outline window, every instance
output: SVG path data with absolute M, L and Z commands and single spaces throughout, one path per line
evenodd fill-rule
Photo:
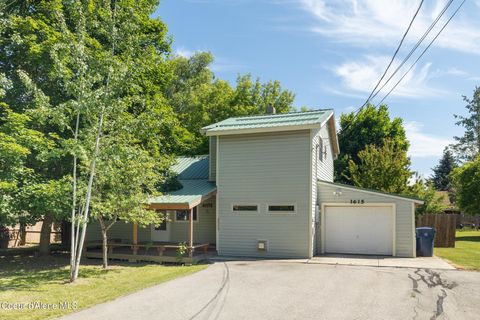
M 190 210 L 176 210 L 175 215 L 175 221 L 177 221 L 184 222 L 189 221 L 190 214 Z M 197 207 L 194 207 L 193 210 L 193 221 L 197 221 L 198 220 L 197 211 Z
M 163 220 L 161 224 L 157 226 L 155 226 L 155 230 L 164 231 L 168 230 L 167 229 L 167 223 L 168 215 L 166 210 L 157 210 L 157 211 L 163 218 Z
M 322 162 L 326 159 L 327 155 L 327 145 L 324 145 L 323 140 L 320 136 L 319 141 L 319 142 L 316 147 L 317 156 L 318 160 L 322 161 Z
M 155 230 L 164 231 L 168 230 L 167 229 L 166 220 L 165 218 L 160 225 L 155 227 Z
M 233 205 L 232 206 L 232 211 L 237 212 L 258 212 L 258 205 L 240 204 L 235 204 Z
M 268 212 L 273 213 L 295 213 L 295 205 L 291 204 L 283 204 L 281 205 L 268 205 Z

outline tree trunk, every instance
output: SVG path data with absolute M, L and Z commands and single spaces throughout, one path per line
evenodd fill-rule
M 45 255 L 49 255 L 50 253 L 50 247 L 51 229 L 54 218 L 54 215 L 50 213 L 46 214 L 45 214 L 41 230 L 39 248 L 39 255 L 43 256 Z
M 19 244 L 20 246 L 24 246 L 26 243 L 26 224 L 24 223 L 20 223 L 19 232 Z
M 102 249 L 103 267 L 105 269 L 107 269 L 108 265 L 108 258 L 107 254 L 108 249 L 107 242 L 107 234 L 106 230 L 102 230 Z

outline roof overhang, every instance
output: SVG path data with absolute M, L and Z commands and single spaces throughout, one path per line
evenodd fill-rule
M 152 209 L 167 210 L 186 210 L 191 209 L 197 206 L 203 202 L 207 200 L 213 196 L 217 193 L 217 189 L 207 194 L 199 196 L 195 199 L 189 202 L 153 202 L 149 203 L 149 207 Z
M 331 143 L 335 156 L 338 156 L 340 153 L 340 149 L 338 139 L 334 115 L 332 112 L 331 116 L 321 125 L 323 126 L 328 123 L 327 129 L 328 127 L 330 138 L 331 136 Z
M 295 131 L 315 129 L 322 127 L 318 123 L 316 124 L 293 125 L 277 126 L 268 127 L 248 128 L 232 129 L 226 130 L 204 129 L 203 128 L 199 131 L 207 136 L 215 136 L 228 135 L 243 134 L 266 133 L 276 132 Z
M 350 190 L 358 192 L 360 192 L 377 195 L 378 196 L 387 197 L 399 200 L 412 202 L 418 205 L 421 205 L 425 202 L 419 199 L 399 195 L 395 194 L 391 194 L 379 191 L 350 186 L 348 185 L 330 182 L 329 181 L 317 180 L 317 183 L 323 185 L 333 186 Z

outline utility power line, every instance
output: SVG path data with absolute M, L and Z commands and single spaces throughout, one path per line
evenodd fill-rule
M 364 107 L 370 100 L 375 91 L 378 87 L 386 75 L 401 47 L 408 33 L 422 6 L 425 0 L 421 0 L 421 1 L 417 9 L 408 26 L 405 32 L 402 37 L 400 42 L 397 47 L 387 67 L 381 77 L 368 97 L 360 109 Z
M 438 14 L 436 18 L 422 36 L 417 42 L 400 64 L 394 71 L 390 76 L 377 91 L 377 92 L 372 95 L 370 99 L 372 99 L 376 97 L 384 88 L 403 66 L 410 58 L 420 45 L 425 39 L 436 25 L 443 15 L 447 10 L 453 2 L 453 0 L 450 0 L 444 7 L 440 13 Z
M 443 31 L 458 12 L 467 0 L 463 0 L 456 10 L 453 13 L 443 26 L 438 32 L 428 45 L 410 67 L 402 76 L 391 89 L 381 100 L 376 106 L 376 107 L 380 105 L 393 91 L 398 85 L 413 68 L 416 64 L 430 47 L 433 43 Z
M 402 37 L 400 42 L 383 74 L 372 91 L 369 96 L 361 107 L 357 109 L 354 113 L 354 118 L 355 118 L 359 111 L 366 105 L 367 105 L 375 91 L 376 90 L 387 73 L 394 60 L 400 49 L 411 27 L 421 8 L 425 0 L 421 0 L 421 1 L 405 32 Z M 349 127 L 348 123 L 346 127 L 341 130 L 344 131 Z

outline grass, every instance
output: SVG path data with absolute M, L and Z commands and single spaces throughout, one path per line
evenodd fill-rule
M 456 237 L 455 248 L 434 248 L 434 254 L 449 261 L 458 267 L 463 269 L 480 271 L 480 231 L 468 230 L 458 230 L 456 233 Z
M 45 319 L 54 318 L 98 304 L 138 290 L 204 269 L 207 265 L 181 266 L 165 266 L 154 264 L 132 263 L 116 263 L 111 265 L 108 270 L 102 270 L 99 260 L 86 260 L 81 267 L 78 281 L 74 284 L 68 283 L 69 271 L 69 259 L 67 255 L 61 254 L 55 254 L 49 257 L 36 257 L 31 254 L 32 250 L 15 250 L 11 252 L 5 251 L 0 251 L 0 319 Z M 24 304 L 24 310 L 7 310 L 5 303 Z M 48 308 L 41 308 L 37 303 L 32 311 L 29 307 L 36 302 L 51 304 Z M 64 302 L 70 303 L 67 309 L 62 308 Z

